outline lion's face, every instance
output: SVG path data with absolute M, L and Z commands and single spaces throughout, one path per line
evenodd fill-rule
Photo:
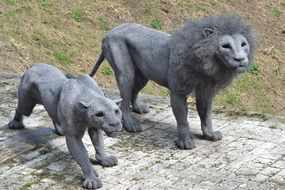
M 224 65 L 225 66 L 235 72 L 240 73 L 244 72 L 249 66 L 249 60 L 248 56 L 250 51 L 249 43 L 248 42 L 244 36 L 240 34 L 235 34 L 233 35 L 224 35 L 219 38 L 219 49 L 220 53 L 218 55 Z

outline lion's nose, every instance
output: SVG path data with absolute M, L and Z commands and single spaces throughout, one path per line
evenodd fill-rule
M 238 58 L 234 58 L 235 61 L 240 62 L 244 61 L 246 59 L 244 57 L 240 57 Z

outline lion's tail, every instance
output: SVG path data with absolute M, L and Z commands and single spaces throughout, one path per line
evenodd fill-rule
M 105 57 L 102 51 L 101 53 L 98 60 L 97 61 L 92 70 L 90 74 L 88 75 L 92 77 L 93 77 L 97 71 L 99 67 L 102 63 L 104 61 Z

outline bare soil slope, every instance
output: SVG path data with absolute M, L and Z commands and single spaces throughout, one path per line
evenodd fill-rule
M 248 73 L 238 78 L 231 87 L 221 92 L 215 99 L 216 105 L 236 109 L 249 110 L 280 115 L 285 115 L 285 76 L 285 4 L 283 0 L 276 0 L 270 1 L 258 0 L 208 0 L 204 1 L 190 0 L 186 1 L 180 0 L 89 0 L 82 1 L 72 0 L 1 0 L 0 5 L 0 70 L 4 70 L 21 73 L 35 63 L 40 61 L 52 64 L 60 68 L 64 71 L 73 73 L 84 72 L 88 73 L 99 56 L 101 38 L 113 27 L 126 22 L 135 22 L 164 31 L 170 31 L 181 26 L 188 18 L 197 18 L 202 16 L 234 13 L 240 15 L 251 22 L 255 33 L 259 41 L 259 48 L 255 64 Z M 95 77 L 99 84 L 104 87 L 117 88 L 111 68 L 105 63 Z M 151 82 L 143 91 L 147 93 L 163 95 L 168 95 L 168 91 Z

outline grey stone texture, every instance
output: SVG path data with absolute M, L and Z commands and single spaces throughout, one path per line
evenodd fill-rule
M 111 168 L 93 164 L 99 174 L 103 184 L 102 189 L 122 190 L 127 189 L 131 190 L 148 189 L 159 190 L 163 189 L 218 190 L 242 189 L 271 190 L 285 189 L 285 125 L 284 120 L 272 117 L 264 117 L 249 115 L 229 114 L 228 112 L 220 113 L 213 111 L 213 126 L 221 131 L 224 137 L 221 141 L 214 142 L 203 140 L 199 118 L 191 105 L 189 105 L 189 114 L 188 119 L 194 135 L 197 147 L 192 150 L 180 150 L 176 147 L 174 142 L 177 138 L 176 127 L 176 122 L 169 105 L 169 99 L 155 96 L 142 96 L 142 101 L 150 105 L 150 113 L 141 115 L 133 114 L 142 124 L 143 131 L 139 133 L 130 133 L 123 131 L 116 139 L 105 136 L 106 152 L 118 157 L 118 165 Z M 0 189 L 82 189 L 81 185 L 84 179 L 81 169 L 71 157 L 67 149 L 64 137 L 55 134 L 52 122 L 42 106 L 36 106 L 33 114 L 23 121 L 27 128 L 22 130 L 12 130 L 6 125 L 13 116 L 17 101 L 15 91 L 20 79 L 15 75 L 0 72 Z M 91 159 L 95 158 L 94 151 L 89 137 L 86 133 L 83 139 Z M 119 97 L 115 91 L 105 90 L 106 96 L 112 98 Z

